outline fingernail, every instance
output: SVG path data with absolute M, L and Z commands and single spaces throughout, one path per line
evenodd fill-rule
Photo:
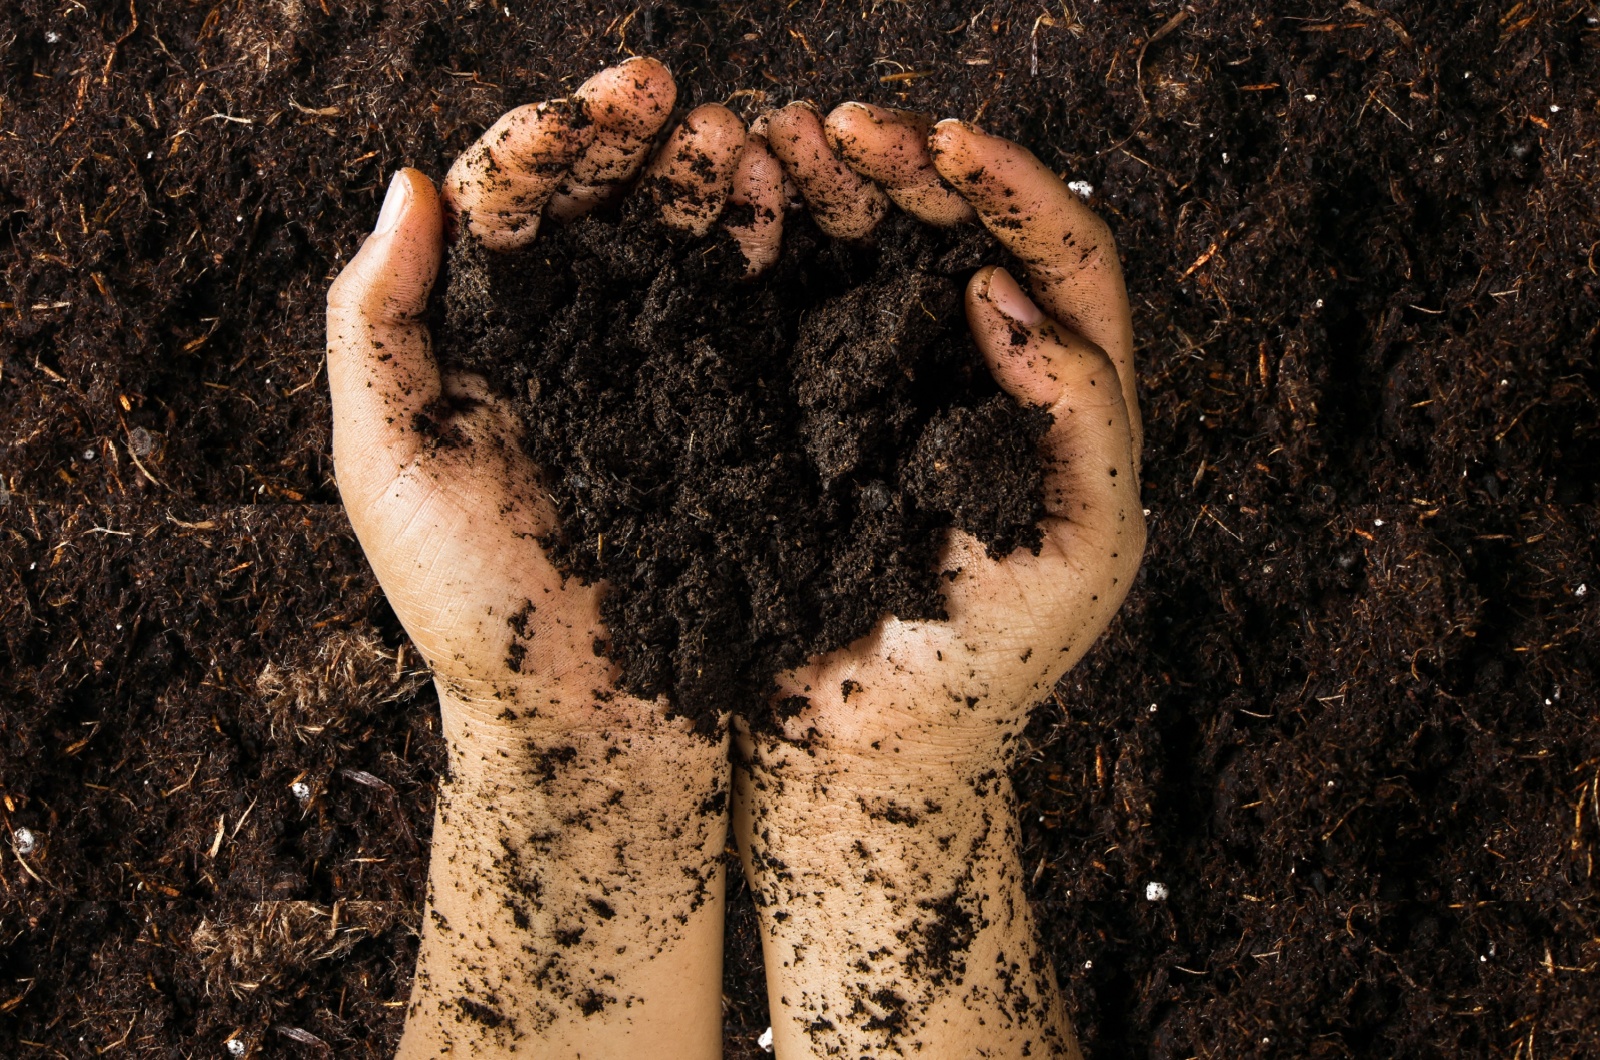
M 996 268 L 991 275 L 988 288 L 985 296 L 1000 312 L 1023 326 L 1033 326 L 1044 319 L 1044 315 L 1022 290 L 1011 275 L 1004 268 Z
M 393 176 L 373 232 L 374 238 L 386 235 L 395 229 L 410 200 L 409 183 L 398 170 Z

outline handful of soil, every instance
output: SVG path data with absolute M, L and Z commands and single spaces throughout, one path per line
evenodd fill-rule
M 943 618 L 937 561 L 946 526 L 970 531 L 995 557 L 1041 544 L 1042 476 L 1035 445 L 1051 418 L 1000 393 L 969 334 L 961 299 L 973 270 L 1004 255 L 982 229 L 937 230 L 893 214 L 866 246 L 824 238 L 805 216 L 790 216 L 779 263 L 755 281 L 744 279 L 744 256 L 725 233 L 695 239 L 656 222 L 640 197 L 617 211 L 546 229 L 530 247 L 502 255 L 464 238 L 452 251 L 436 332 L 445 363 L 480 373 L 509 398 L 525 426 L 524 449 L 543 471 L 561 526 L 543 545 L 562 574 L 610 583 L 602 612 L 612 640 L 597 647 L 620 665 L 624 690 L 647 698 L 661 693 L 706 731 L 730 708 L 770 727 L 774 674 L 866 635 L 885 612 L 907 619 Z

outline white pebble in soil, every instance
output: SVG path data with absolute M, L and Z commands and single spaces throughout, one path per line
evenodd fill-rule
M 1150 881 L 1145 887 L 1145 900 L 1152 902 L 1163 902 L 1169 897 L 1169 889 L 1164 883 L 1157 881 Z
M 36 835 L 29 829 L 24 827 L 15 829 L 13 833 L 13 843 L 16 854 L 25 855 L 31 854 L 35 850 L 37 843 Z
M 290 787 L 291 792 L 299 801 L 304 801 L 310 797 L 311 793 L 310 787 L 302 781 L 296 781 Z
M 757 1043 L 760 1048 L 769 1053 L 773 1051 L 773 1032 L 770 1026 L 759 1036 Z
M 1094 186 L 1089 182 L 1082 180 L 1075 180 L 1067 183 L 1067 187 L 1082 199 L 1086 201 L 1090 199 L 1094 193 Z
M 230 1038 L 224 1044 L 226 1050 L 230 1056 L 236 1057 L 240 1057 L 244 1055 L 246 1051 L 246 1045 L 242 1040 L 235 1038 Z

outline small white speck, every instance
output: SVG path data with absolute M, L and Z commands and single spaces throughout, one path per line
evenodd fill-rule
M 1143 511 L 1143 515 L 1148 518 L 1152 514 L 1150 509 L 1146 508 Z
M 121 630 L 124 626 L 120 623 L 115 623 L 115 630 Z
M 1505 386 L 1509 385 L 1509 380 L 1505 379 L 1501 379 L 1498 384 L 1501 386 Z
M 299 800 L 303 801 L 309 798 L 311 794 L 311 790 L 309 786 L 302 781 L 297 781 L 292 784 L 290 789 L 293 795 Z
M 147 152 L 147 160 L 153 159 L 153 151 L 149 151 L 151 152 Z
M 1444 156 L 1441 154 L 1435 154 L 1433 157 L 1433 162 L 1436 164 L 1440 164 L 1444 162 Z
M 1553 114 L 1558 113 L 1562 110 L 1561 106 L 1552 103 L 1549 107 L 1549 111 Z
M 1152 881 L 1146 884 L 1145 893 L 1146 901 L 1157 902 L 1165 901 L 1169 895 L 1169 889 L 1165 884 L 1158 881 Z
M 57 44 L 61 39 L 59 34 L 53 31 L 48 31 L 45 35 L 46 41 L 51 44 Z
M 757 1043 L 760 1048 L 767 1052 L 773 1052 L 773 1035 L 772 1028 L 769 1026 L 758 1038 Z
M 1479 959 L 1481 963 L 1487 963 L 1488 957 L 1484 955 L 1480 955 Z
M 1374 519 L 1372 524 L 1376 527 L 1380 527 L 1384 525 L 1384 520 L 1380 519 Z
M 1206 421 L 1206 417 L 1204 414 L 1200 414 L 1198 419 L 1202 422 Z
M 1151 703 L 1148 708 L 1148 710 L 1151 714 L 1158 712 L 1158 707 L 1156 703 Z
M 1261 1040 L 1262 1044 L 1271 1044 L 1271 1037 L 1263 1037 Z
M 1585 582 L 1576 587 L 1574 594 L 1579 597 L 1586 595 L 1587 591 L 1587 586 Z
M 36 846 L 36 837 L 29 828 L 16 828 L 13 834 L 14 849 L 18 855 L 25 855 L 32 853 Z
M 1272 565 L 1268 564 L 1267 565 L 1263 565 L 1262 570 L 1263 573 L 1268 574 L 1272 573 L 1274 569 Z
M 29 568 L 31 570 L 35 570 L 37 566 L 36 562 L 31 562 Z
M 1324 300 L 1319 298 L 1314 302 L 1314 307 L 1319 309 L 1324 307 Z
M 245 218 L 241 215 L 236 215 L 236 222 L 242 223 Z
M 1551 699 L 1547 698 L 1543 701 L 1545 705 L 1552 705 Z
M 1081 198 L 1086 201 L 1092 197 L 1094 193 L 1094 186 L 1089 182 L 1082 180 L 1075 180 L 1068 183 L 1067 187 Z
M 1230 156 L 1228 152 L 1223 152 L 1221 156 L 1222 161 L 1226 164 L 1230 161 Z
M 1093 964 L 1092 960 L 1086 960 L 1083 965 L 1085 970 L 1089 970 L 1093 968 Z
M 1315 102 L 1318 98 L 1316 94 L 1309 93 L 1304 95 L 1304 99 L 1308 102 Z
M 1471 79 L 1473 75 L 1471 71 L 1466 71 L 1462 74 L 1464 79 Z
M 246 1046 L 243 1041 L 235 1038 L 230 1038 L 224 1043 L 226 1050 L 231 1056 L 238 1057 L 243 1056 L 246 1051 Z
M 95 460 L 96 456 L 95 450 L 91 449 L 85 449 L 81 455 L 82 459 L 86 462 L 91 462 Z

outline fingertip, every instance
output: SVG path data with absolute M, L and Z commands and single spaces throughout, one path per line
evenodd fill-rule
M 1007 271 L 1001 267 L 991 266 L 979 270 L 968 283 L 966 305 L 969 325 L 975 342 L 999 385 L 1023 403 L 1053 405 L 1063 390 L 1057 364 L 1062 354 L 1058 336 L 1045 315 L 1037 308 Z
M 661 208 L 664 223 L 703 236 L 721 213 L 734 180 L 736 169 L 747 142 L 744 124 L 738 116 L 721 104 L 709 103 L 693 109 L 676 128 L 648 168 L 646 183 Z
M 749 208 L 748 219 L 726 224 L 727 230 L 737 240 L 746 259 L 746 275 L 754 276 L 764 271 L 777 261 L 781 245 L 786 177 L 777 158 L 770 149 L 765 137 L 752 132 L 748 134 L 734 171 L 729 201 L 736 206 Z
M 433 182 L 418 169 L 408 167 L 398 170 L 391 179 L 372 234 L 328 291 L 329 310 L 357 312 L 375 322 L 388 323 L 412 319 L 423 312 L 442 259 L 444 218 L 441 200 Z
M 696 133 L 706 138 L 714 145 L 720 147 L 731 145 L 737 147 L 743 144 L 746 134 L 746 128 L 742 119 L 728 107 L 720 103 L 713 102 L 696 106 L 685 118 L 686 123 L 692 122 Z
M 573 95 L 584 103 L 586 116 L 596 123 L 637 136 L 652 136 L 666 121 L 676 103 L 677 91 L 675 81 L 666 66 L 653 58 L 640 56 L 602 70 L 586 81 Z

